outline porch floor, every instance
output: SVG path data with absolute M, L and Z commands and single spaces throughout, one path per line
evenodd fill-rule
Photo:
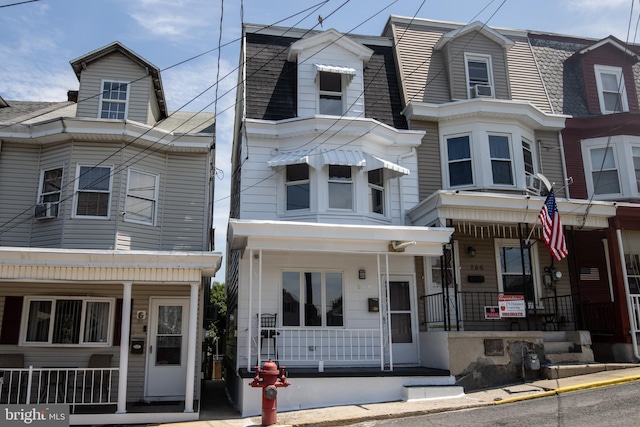
M 411 376 L 450 376 L 450 371 L 446 370 L 433 368 L 412 366 L 396 366 L 393 371 L 381 371 L 379 367 L 328 367 L 324 366 L 324 372 L 319 372 L 317 367 L 286 367 L 285 372 L 287 378 L 325 378 L 348 377 L 388 377 Z M 239 375 L 243 378 L 253 378 L 255 373 L 244 368 L 240 368 Z

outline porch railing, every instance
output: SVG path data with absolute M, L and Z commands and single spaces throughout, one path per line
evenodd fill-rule
M 68 404 L 72 406 L 79 405 L 101 405 L 117 403 L 117 387 L 119 368 L 113 368 L 4 368 L 0 367 L 0 404 Z
M 640 294 L 631 294 L 630 297 L 633 314 L 633 323 L 632 325 L 633 331 L 637 333 L 640 332 Z
M 315 362 L 322 361 L 329 362 L 333 361 L 342 362 L 379 362 L 381 358 L 381 338 L 379 329 L 355 329 L 327 328 L 319 329 L 278 327 L 280 328 L 261 328 L 257 337 L 261 337 L 261 332 L 268 332 L 262 335 L 270 338 L 260 339 L 260 360 L 263 361 L 269 358 L 285 362 Z
M 530 303 L 527 313 L 528 319 L 519 320 L 514 318 L 486 317 L 485 307 L 498 307 L 498 296 L 503 293 L 497 292 L 458 292 L 456 298 L 449 296 L 447 305 L 443 292 L 435 294 L 422 296 L 424 300 L 424 318 L 427 326 L 442 325 L 449 330 L 456 330 L 458 325 L 468 331 L 492 329 L 511 329 L 516 325 L 518 329 L 521 327 L 520 322 L 526 327 L 527 322 L 530 329 L 562 329 L 575 327 L 575 313 L 572 295 L 556 296 L 541 298 L 539 306 L 533 307 Z M 457 298 L 457 310 L 454 303 Z

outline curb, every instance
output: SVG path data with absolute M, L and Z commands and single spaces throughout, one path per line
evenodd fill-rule
M 560 387 L 554 390 L 547 391 L 528 395 L 503 399 L 494 401 L 495 405 L 534 399 L 549 396 L 576 391 L 607 386 L 625 383 L 640 380 L 640 375 L 633 375 L 631 376 L 591 382 L 570 386 Z

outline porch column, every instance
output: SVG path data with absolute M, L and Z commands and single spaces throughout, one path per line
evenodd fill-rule
M 195 367 L 197 329 L 197 321 L 198 293 L 199 283 L 192 283 L 191 285 L 189 313 L 189 326 L 188 331 L 186 379 L 185 402 L 184 413 L 190 413 L 194 412 L 193 407 L 194 385 Z
M 122 414 L 126 413 L 127 384 L 128 376 L 128 361 L 129 351 L 131 308 L 132 282 L 125 282 L 123 285 L 123 298 L 121 320 L 121 330 L 119 368 L 118 397 L 116 414 Z

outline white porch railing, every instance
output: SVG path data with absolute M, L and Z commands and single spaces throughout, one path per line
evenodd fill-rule
M 117 403 L 117 394 L 118 368 L 4 368 L 0 367 L 0 404 L 68 404 L 72 406 L 79 405 L 100 405 Z
M 632 325 L 632 332 L 636 333 L 640 332 L 640 294 L 631 294 L 630 297 L 633 314 L 634 321 Z
M 259 342 L 260 354 L 259 363 L 270 358 L 286 363 L 291 362 L 316 362 L 320 361 L 331 362 L 348 362 L 352 366 L 352 362 L 381 362 L 381 341 L 380 330 L 376 329 L 308 328 L 284 328 L 261 328 L 258 332 L 258 337 L 264 337 Z

